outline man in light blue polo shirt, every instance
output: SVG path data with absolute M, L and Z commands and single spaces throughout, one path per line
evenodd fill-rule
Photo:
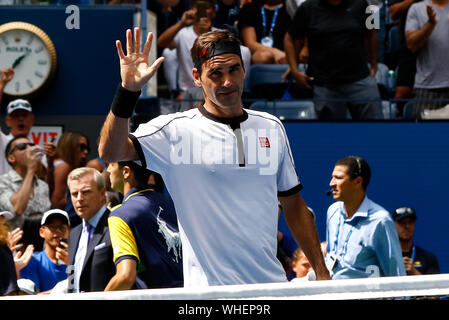
M 338 201 L 329 207 L 327 214 L 327 250 L 326 263 L 333 279 L 360 278 L 375 276 L 406 276 L 401 250 L 395 225 L 389 213 L 383 208 L 366 197 L 366 189 L 369 183 L 371 171 L 367 162 L 361 157 L 350 156 L 341 159 L 335 164 L 330 185 L 332 189 L 333 199 Z

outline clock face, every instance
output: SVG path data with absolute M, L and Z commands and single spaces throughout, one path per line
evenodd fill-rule
M 30 24 L 13 22 L 0 26 L 0 69 L 11 66 L 14 70 L 14 78 L 5 86 L 4 93 L 13 96 L 24 96 L 32 94 L 41 88 L 49 78 L 55 67 L 56 61 L 56 55 L 53 44 L 46 34 L 38 28 Z M 5 31 L 5 25 L 11 25 Z M 20 25 L 26 25 L 27 29 Z

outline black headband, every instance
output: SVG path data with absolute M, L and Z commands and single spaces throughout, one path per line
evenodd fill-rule
M 201 55 L 202 61 L 198 61 L 196 66 L 194 67 L 198 68 L 201 66 L 202 62 L 207 60 L 215 56 L 216 56 L 228 53 L 235 54 L 239 56 L 242 61 L 243 65 L 243 61 L 241 53 L 240 46 L 236 41 L 222 39 L 217 42 L 213 45 L 211 47 L 209 50 L 205 49 L 201 52 Z

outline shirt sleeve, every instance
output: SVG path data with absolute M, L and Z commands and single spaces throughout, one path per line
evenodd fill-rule
M 133 234 L 130 228 L 126 222 L 122 218 L 115 216 L 110 216 L 108 219 L 108 223 L 111 241 L 112 246 L 113 250 L 113 260 L 116 264 L 124 258 L 129 258 L 134 259 L 140 262 L 137 245 Z
M 279 166 L 277 174 L 278 196 L 283 197 L 292 195 L 302 190 L 302 185 L 299 180 L 294 163 L 293 156 L 290 148 L 288 139 L 283 124 L 279 123 L 280 126 L 278 144 L 281 151 L 279 154 Z
M 3 175 L 0 179 L 0 206 L 1 210 L 5 211 L 9 211 L 14 214 L 14 209 L 12 204 L 11 203 L 10 199 L 13 194 L 15 191 L 11 189 L 7 180 L 9 178 L 5 175 Z
M 28 279 L 34 282 L 37 289 L 40 291 L 39 272 L 38 273 L 37 263 L 38 263 L 34 255 L 33 255 L 29 262 L 20 272 L 20 278 L 27 279 Z
M 414 31 L 419 30 L 422 26 L 419 21 L 419 17 L 417 9 L 417 5 L 413 4 L 410 8 L 407 14 L 405 29 L 405 32 L 410 31 Z
M 140 125 L 135 132 L 130 134 L 129 136 L 133 143 L 142 165 L 153 171 L 155 171 L 163 175 L 171 162 L 170 157 L 170 144 L 177 142 L 172 140 L 171 129 L 170 125 L 172 118 L 167 116 L 160 116 L 146 123 Z M 182 137 L 178 137 L 178 139 L 182 139 Z
M 255 11 L 252 4 L 248 3 L 243 6 L 239 12 L 238 24 L 238 28 L 240 32 L 241 32 L 244 27 L 246 27 L 250 26 L 255 27 L 255 15 L 256 17 Z
M 376 252 L 376 256 L 378 260 L 381 274 L 381 276 L 405 276 L 406 274 L 405 267 L 403 262 L 402 253 L 399 243 L 399 240 L 394 222 L 391 220 L 386 219 L 379 222 L 373 234 L 373 241 Z
M 292 22 L 289 29 L 288 28 L 288 33 L 294 38 L 303 38 L 307 37 L 307 26 L 306 11 L 306 7 L 303 2 L 297 9 Z

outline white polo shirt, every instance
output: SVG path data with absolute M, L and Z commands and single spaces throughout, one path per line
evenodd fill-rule
M 184 286 L 223 285 L 287 281 L 283 267 L 276 257 L 277 247 L 278 195 L 285 196 L 296 193 L 302 188 L 297 175 L 285 130 L 280 120 L 267 113 L 245 109 L 242 116 L 230 119 L 214 116 L 201 107 L 182 112 L 160 116 L 140 126 L 130 136 L 144 166 L 162 175 L 175 204 L 182 243 L 184 280 Z

